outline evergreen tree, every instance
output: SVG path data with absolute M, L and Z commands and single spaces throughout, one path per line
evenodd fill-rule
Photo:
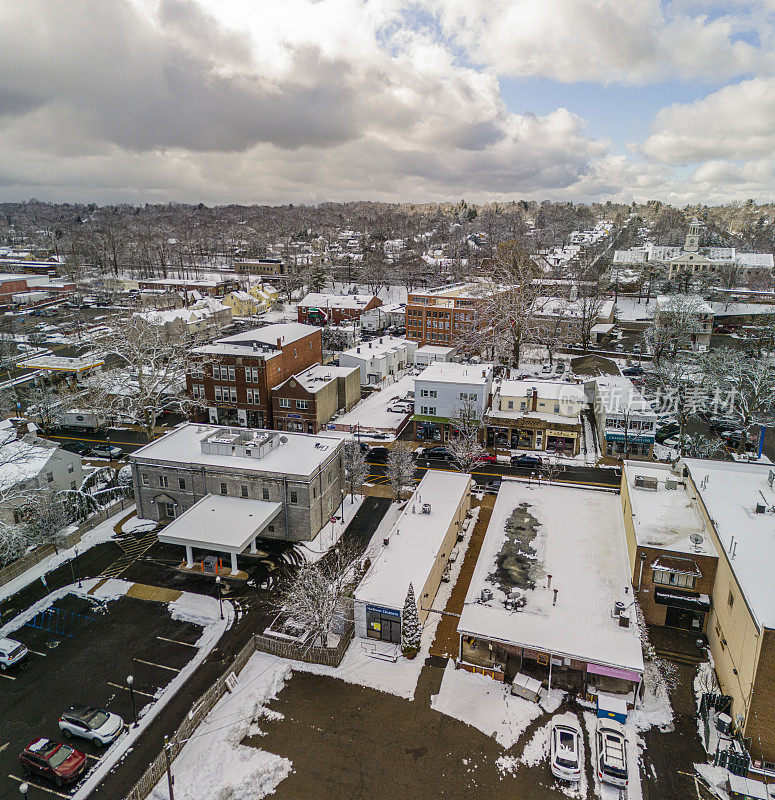
M 325 266 L 320 262 L 313 266 L 310 274 L 309 285 L 309 292 L 321 293 L 325 287 L 326 279 L 327 278 Z
M 408 657 L 413 657 L 419 651 L 422 631 L 418 617 L 415 596 L 412 583 L 410 582 L 403 610 L 402 618 L 401 649 L 403 654 Z

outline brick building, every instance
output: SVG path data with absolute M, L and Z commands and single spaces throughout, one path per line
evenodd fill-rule
M 186 375 L 187 390 L 194 398 L 205 398 L 210 422 L 221 424 L 235 424 L 247 427 L 274 427 L 270 389 L 285 382 L 289 378 L 322 361 L 322 339 L 320 329 L 297 323 L 286 323 L 267 326 L 218 340 L 214 343 L 196 348 L 193 353 L 201 359 L 201 367 Z
M 137 281 L 137 289 L 142 290 L 152 290 L 173 291 L 185 295 L 196 292 L 203 296 L 222 297 L 232 291 L 239 290 L 240 286 L 238 281 L 232 278 L 219 278 L 214 280 L 159 279 L 143 279 Z
M 333 366 L 317 364 L 292 377 L 270 390 L 274 427 L 279 430 L 316 433 L 324 429 L 331 418 L 339 410 L 347 411 L 360 400 L 360 371 L 358 367 Z
M 382 302 L 376 295 L 360 294 L 341 295 L 309 292 L 299 303 L 297 307 L 298 322 L 303 323 L 323 325 L 328 324 L 338 325 L 354 321 L 359 321 L 364 312 L 381 306 Z

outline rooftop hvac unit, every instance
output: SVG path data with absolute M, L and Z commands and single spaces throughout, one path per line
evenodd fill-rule
M 666 489 L 671 490 L 677 490 L 679 483 L 676 479 L 672 478 L 666 478 Z
M 625 610 L 625 606 L 624 602 L 620 601 L 615 601 L 613 611 L 613 617 L 619 617 Z
M 485 587 L 481 591 L 480 598 L 482 602 L 486 602 L 492 600 L 493 596 L 493 593 L 491 589 Z
M 619 626 L 621 627 L 628 628 L 630 624 L 630 616 L 629 611 L 624 610 L 620 613 L 618 617 L 619 621 Z
M 656 491 L 658 490 L 658 483 L 657 478 L 648 476 L 636 475 L 634 482 L 634 486 L 645 490 Z
M 423 503 L 422 505 L 422 509 L 421 513 L 424 514 L 430 514 L 431 512 L 431 505 L 428 503 Z

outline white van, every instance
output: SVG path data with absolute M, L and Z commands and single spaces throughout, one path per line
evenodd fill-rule
M 22 644 L 10 638 L 2 638 L 0 641 L 0 670 L 4 671 L 21 661 L 28 653 L 27 648 Z

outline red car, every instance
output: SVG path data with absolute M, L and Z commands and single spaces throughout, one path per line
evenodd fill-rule
M 53 780 L 56 785 L 60 786 L 78 779 L 86 770 L 86 756 L 82 753 L 65 744 L 42 738 L 38 738 L 30 743 L 19 756 L 25 776 L 36 774 Z
M 489 454 L 483 454 L 478 456 L 476 460 L 476 464 L 494 463 L 498 463 L 497 461 L 497 457 L 493 455 Z

